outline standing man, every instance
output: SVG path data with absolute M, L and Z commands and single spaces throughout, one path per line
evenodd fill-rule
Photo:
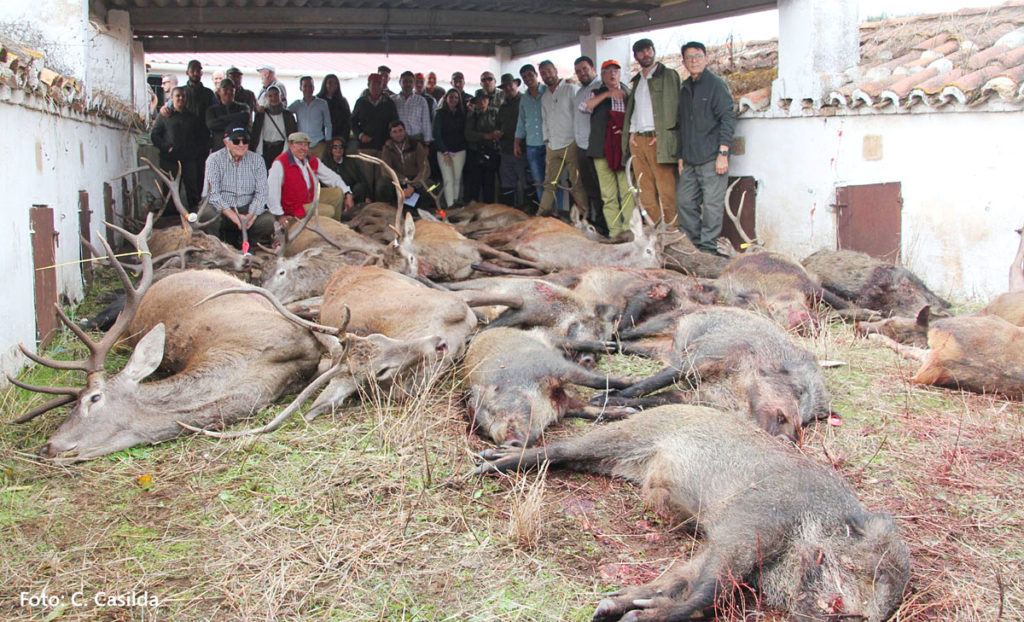
M 414 92 L 427 100 L 430 112 L 431 120 L 433 123 L 434 115 L 438 107 L 438 102 L 426 89 L 425 78 L 422 73 L 416 73 L 414 76 Z
M 426 86 L 426 90 L 438 103 L 439 108 L 443 102 L 446 93 L 445 89 L 437 84 L 437 76 L 435 72 L 432 71 L 427 73 Z
M 604 222 L 600 184 L 593 160 L 587 156 L 590 140 L 591 116 L 581 112 L 581 108 L 594 92 L 603 86 L 602 79 L 597 77 L 593 60 L 585 55 L 576 59 L 574 63 L 575 74 L 581 85 L 574 98 L 574 137 L 576 142 L 580 181 L 588 200 L 588 204 L 579 206 L 588 220 L 600 231 L 607 232 L 607 227 Z
M 480 80 L 481 88 L 476 91 L 475 96 L 478 97 L 483 94 L 487 95 L 490 99 L 490 106 L 496 109 L 500 108 L 504 96 L 502 91 L 498 89 L 493 72 L 486 71 L 481 74 Z
M 520 191 L 526 191 L 528 187 L 527 162 L 524 154 L 516 155 L 516 128 L 519 116 L 521 96 L 518 90 L 521 83 L 520 79 L 515 79 L 509 72 L 501 76 L 501 88 L 504 100 L 498 111 L 498 131 L 501 155 L 500 168 L 501 190 L 501 202 L 509 206 L 522 207 L 523 203 L 518 197 Z
M 194 212 L 199 202 L 203 187 L 203 166 L 209 148 L 208 139 L 208 130 L 203 122 L 185 107 L 186 96 L 185 87 L 179 86 L 172 88 L 169 113 L 162 110 L 151 132 L 152 143 L 160 150 L 160 167 L 172 175 L 177 175 L 180 166 L 181 174 L 181 182 L 185 189 L 187 210 Z
M 624 136 L 630 137 L 623 145 L 625 158 L 630 152 L 634 159 L 635 179 L 639 177 L 640 193 L 640 205 L 655 222 L 663 221 L 671 225 L 676 223 L 676 157 L 678 149 L 678 113 L 680 82 L 679 74 L 656 61 L 653 42 L 649 39 L 641 39 L 633 44 L 633 54 L 641 69 L 632 79 L 632 93 L 626 105 Z
M 329 106 L 325 100 L 314 96 L 314 84 L 311 76 L 302 76 L 300 80 L 300 89 L 302 93 L 302 98 L 293 102 L 288 109 L 295 114 L 299 130 L 310 137 L 310 154 L 318 159 L 323 159 L 327 152 L 327 142 L 332 136 L 333 130 Z
M 351 118 L 352 129 L 359 146 L 359 153 L 380 157 L 384 144 L 389 138 L 389 124 L 398 119 L 398 114 L 394 101 L 383 94 L 383 85 L 380 73 L 369 74 L 367 94 L 356 101 Z M 368 180 L 371 189 L 375 189 L 381 174 L 380 167 L 370 162 L 362 162 L 364 177 Z
M 224 145 L 225 129 L 239 127 L 249 128 L 251 112 L 247 105 L 236 101 L 236 87 L 234 81 L 228 78 L 223 78 L 218 86 L 217 95 L 219 102 L 207 108 L 205 120 L 206 125 L 211 134 L 210 143 L 210 152 L 221 149 Z M 245 140 L 248 146 L 248 135 Z
M 428 147 L 433 140 L 431 118 L 429 104 L 426 99 L 414 92 L 415 76 L 411 71 L 404 71 L 400 77 L 401 91 L 392 97 L 400 120 L 402 120 L 410 137 L 423 143 Z
M 216 100 L 213 91 L 202 84 L 203 67 L 200 61 L 193 59 L 188 63 L 187 70 L 188 79 L 185 86 L 187 94 L 186 105 L 190 111 L 198 118 L 205 121 L 207 108 L 215 104 Z
M 267 104 L 263 111 L 256 114 L 253 127 L 250 149 L 262 157 L 268 171 L 274 159 L 284 151 L 288 136 L 298 131 L 298 126 L 294 114 L 285 108 L 282 102 L 278 86 L 272 86 L 267 89 L 266 98 Z
M 603 200 L 603 220 L 607 225 L 607 234 L 612 238 L 629 229 L 629 224 L 634 208 L 634 200 L 627 183 L 622 154 L 622 131 L 625 114 L 625 101 L 629 92 L 620 84 L 621 72 L 619 62 L 607 59 L 601 66 L 601 79 L 603 86 L 595 91 L 582 104 L 580 109 L 581 115 L 590 119 L 590 133 L 587 153 L 596 169 Z
M 377 68 L 377 73 L 381 76 L 382 82 L 383 92 L 386 96 L 391 97 L 395 94 L 389 87 L 391 70 L 387 65 L 382 65 Z
M 682 46 L 682 57 L 689 77 L 683 82 L 679 100 L 678 205 L 679 226 L 700 251 L 716 254 L 716 240 L 720 236 L 728 178 L 729 154 L 735 126 L 734 103 L 727 85 L 722 79 L 707 69 L 706 47 L 701 42 L 688 42 Z
M 496 201 L 495 192 L 495 182 L 500 166 L 500 148 L 499 141 L 501 134 L 498 118 L 499 109 L 490 105 L 490 96 L 485 92 L 479 92 L 473 99 L 473 109 L 467 116 L 465 135 L 469 145 L 468 153 L 475 154 L 473 163 L 467 162 L 464 170 L 465 182 L 465 198 L 467 202 L 482 198 L 483 203 L 492 203 Z
M 575 97 L 578 87 L 558 77 L 556 68 L 551 61 L 545 60 L 539 66 L 541 78 L 547 87 L 541 101 L 543 129 L 545 144 L 547 148 L 543 192 L 538 212 L 539 216 L 554 214 L 559 180 L 565 175 L 570 182 L 572 196 L 581 209 L 587 209 L 587 198 L 579 179 L 574 119 L 576 110 Z M 560 214 L 567 220 L 567 214 Z
M 218 231 L 220 239 L 241 249 L 241 231 L 245 228 L 251 240 L 269 238 L 273 232 L 273 217 L 265 213 L 268 194 L 266 169 L 260 157 L 249 150 L 250 136 L 246 127 L 239 126 L 222 131 L 222 148 L 215 151 L 206 159 L 205 174 L 208 187 L 208 207 L 203 211 L 215 210 L 219 217 Z
M 249 106 L 251 113 L 255 112 L 257 107 L 256 96 L 252 91 L 245 89 L 242 85 L 242 73 L 239 68 L 232 66 L 226 70 L 225 74 L 227 78 L 232 80 L 235 84 L 235 101 Z
M 274 160 L 268 174 L 268 209 L 282 226 L 286 224 L 289 216 L 302 219 L 311 206 L 315 193 L 314 177 L 328 188 L 321 188 L 318 211 L 322 215 L 340 219 L 341 212 L 351 210 L 354 204 L 350 189 L 341 177 L 314 157 L 309 155 L 309 137 L 300 131 L 288 136 L 288 149 Z
M 520 99 L 519 112 L 515 134 L 514 153 L 515 157 L 526 157 L 533 184 L 539 184 L 544 180 L 545 166 L 545 148 L 541 103 L 546 87 L 540 84 L 536 70 L 532 64 L 525 64 L 520 69 L 520 75 L 527 89 Z M 530 186 L 535 190 L 528 193 L 539 206 L 541 191 L 540 186 Z M 527 211 L 531 214 L 537 212 L 535 208 Z
M 281 101 L 283 105 L 287 105 L 286 88 L 276 78 L 276 70 L 272 65 L 264 64 L 257 69 L 259 75 L 263 86 L 257 97 L 257 112 L 260 112 L 267 104 L 266 94 L 269 87 L 276 86 L 278 89 Z

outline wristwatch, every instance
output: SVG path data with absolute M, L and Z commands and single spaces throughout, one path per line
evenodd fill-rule
M 729 153 L 731 153 L 727 150 L 719 150 L 718 153 L 719 155 L 724 156 L 729 156 Z

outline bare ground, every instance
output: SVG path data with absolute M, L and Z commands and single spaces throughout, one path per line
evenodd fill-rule
M 224 441 L 191 436 L 156 446 L 140 447 L 66 469 L 41 463 L 33 454 L 66 413 L 57 411 L 23 426 L 3 425 L 0 434 L 0 618 L 7 620 L 587 620 L 604 592 L 654 578 L 676 559 L 688 557 L 699 543 L 644 510 L 636 487 L 606 478 L 564 473 L 482 478 L 467 476 L 485 442 L 467 434 L 460 387 L 448 376 L 401 405 L 378 394 L 308 424 L 296 419 L 274 433 L 253 439 Z M 1024 620 L 1024 408 L 1020 402 L 907 384 L 913 367 L 873 344 L 855 339 L 845 326 L 807 342 L 821 357 L 849 363 L 826 371 L 842 426 L 819 423 L 809 428 L 803 450 L 848 477 L 869 509 L 895 513 L 913 554 L 913 578 L 896 620 Z M 5 423 L 43 399 L 12 387 L 0 392 L 0 408 Z M 655 366 L 628 356 L 604 363 L 620 372 L 649 373 Z M 550 436 L 578 434 L 590 423 L 566 422 L 551 429 Z M 773 612 L 726 612 L 725 619 L 780 619 Z M 32 382 L 61 382 L 55 372 L 36 369 L 25 375 Z M 115 597 L 134 594 L 159 604 L 118 603 Z M 71 356 L 77 346 L 59 339 L 56 356 Z M 26 599 L 46 595 L 52 605 L 30 606 Z

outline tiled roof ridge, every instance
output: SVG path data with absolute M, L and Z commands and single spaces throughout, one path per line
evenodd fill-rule
M 9 101 L 15 101 L 13 94 L 19 92 L 40 98 L 45 106 L 43 111 L 60 116 L 74 114 L 101 118 L 124 127 L 144 127 L 144 120 L 135 110 L 132 103 L 112 93 L 97 89 L 88 94 L 81 81 L 72 76 L 62 74 L 47 67 L 45 56 L 6 37 L 0 37 L 0 98 Z

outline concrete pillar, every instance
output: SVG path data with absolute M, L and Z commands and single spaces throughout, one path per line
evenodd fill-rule
M 587 18 L 590 26 L 590 34 L 580 36 L 581 54 L 592 57 L 599 75 L 601 63 L 609 59 L 617 60 L 624 69 L 622 73 L 623 80 L 627 80 L 629 76 L 629 69 L 632 58 L 629 36 L 613 37 L 603 37 L 603 18 L 599 17 Z
M 494 60 L 496 68 L 492 70 L 495 74 L 496 78 L 500 80 L 500 76 L 505 73 L 510 73 L 514 76 L 518 76 L 518 68 L 515 64 L 512 57 L 512 48 L 508 46 L 495 45 Z
M 858 0 L 778 0 L 779 36 L 779 77 L 773 82 L 772 95 L 773 109 L 777 110 L 779 101 L 785 99 L 793 100 L 792 110 L 801 108 L 798 104 L 803 99 L 820 100 L 831 89 L 841 84 L 839 77 L 843 71 L 859 63 L 859 45 Z

